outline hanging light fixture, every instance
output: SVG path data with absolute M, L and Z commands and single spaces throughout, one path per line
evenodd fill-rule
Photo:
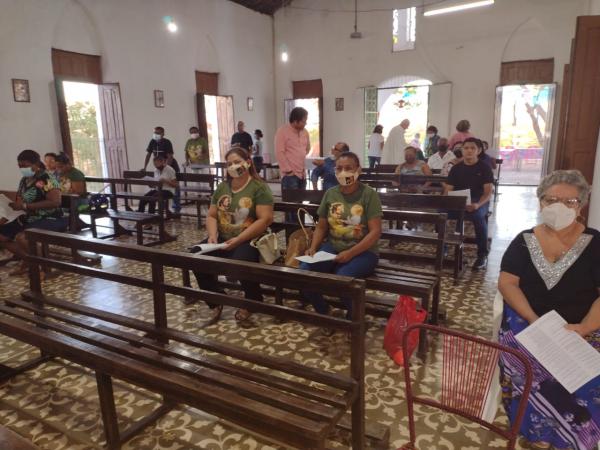
M 431 16 L 449 13 L 480 7 L 487 6 L 494 4 L 494 0 L 477 0 L 479 1 L 463 2 L 457 3 L 444 7 L 438 7 L 430 9 L 425 10 L 423 16 Z

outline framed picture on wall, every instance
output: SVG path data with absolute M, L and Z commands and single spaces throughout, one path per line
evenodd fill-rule
M 155 107 L 160 108 L 164 108 L 164 91 L 162 90 L 154 90 L 154 101 Z
M 338 111 L 344 111 L 344 98 L 335 98 L 335 110 Z
M 30 95 L 29 84 L 28 80 L 22 79 L 12 79 L 13 96 L 15 102 L 30 102 Z
M 249 111 L 253 111 L 254 107 L 254 101 L 253 97 L 248 97 L 247 100 L 247 110 Z

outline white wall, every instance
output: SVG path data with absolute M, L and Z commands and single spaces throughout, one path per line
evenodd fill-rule
M 354 150 L 362 150 L 363 143 L 363 95 L 362 86 L 377 85 L 390 78 L 403 75 L 411 75 L 428 79 L 435 83 L 449 82 L 453 84 L 450 122 L 453 126 L 462 118 L 470 119 L 474 133 L 491 142 L 493 131 L 495 88 L 499 81 L 500 65 L 502 61 L 549 58 L 555 58 L 554 81 L 561 83 L 563 67 L 569 60 L 571 40 L 574 35 L 576 16 L 590 13 L 589 0 L 498 0 L 494 6 L 432 17 L 423 17 L 419 9 L 417 19 L 417 41 L 415 51 L 391 53 L 392 13 L 388 9 L 422 5 L 422 1 L 406 0 L 373 0 L 359 2 L 359 10 L 388 10 L 359 13 L 358 28 L 363 34 L 363 39 L 350 39 L 354 17 L 352 0 L 329 0 L 326 4 L 319 0 L 295 0 L 291 6 L 275 14 L 275 48 L 278 54 L 282 44 L 289 49 L 289 63 L 275 60 L 277 109 L 276 122 L 284 122 L 282 100 L 291 96 L 291 80 L 322 78 L 324 89 L 324 149 L 339 140 L 346 140 Z M 334 97 L 345 97 L 345 112 L 335 112 Z M 555 112 L 559 111 L 560 89 Z M 326 7 L 329 11 L 315 11 Z
M 0 166 L 0 190 L 15 190 L 19 177 L 15 156 L 24 148 L 32 148 L 41 153 L 60 150 L 61 146 L 51 60 L 51 48 L 101 55 L 104 81 L 120 83 L 130 166 L 138 169 L 143 161 L 145 149 L 155 125 L 164 125 L 167 135 L 173 142 L 177 158 L 181 161 L 188 128 L 197 122 L 195 102 L 195 70 L 219 72 L 219 89 L 221 94 L 234 96 L 235 120 L 245 120 L 248 131 L 260 127 L 267 137 L 274 134 L 273 94 L 272 19 L 225 0 L 0 0 L 0 130 L 1 154 L 5 163 Z M 11 78 L 29 79 L 32 103 L 14 103 L 12 97 Z M 176 34 L 168 33 L 162 21 L 164 15 L 171 15 L 180 27 Z M 154 108 L 153 89 L 165 90 L 165 108 Z M 246 97 L 254 97 L 254 112 L 246 111 Z M 266 148 L 271 147 L 271 139 L 265 139 Z

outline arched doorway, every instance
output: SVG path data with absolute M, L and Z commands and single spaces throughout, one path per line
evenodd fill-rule
M 425 131 L 428 125 L 429 109 L 429 95 L 432 82 L 421 77 L 408 75 L 390 78 L 376 86 L 365 88 L 365 143 L 369 138 L 376 124 L 383 125 L 383 135 L 385 139 L 391 129 L 405 119 L 410 120 L 410 125 L 407 131 L 406 136 L 408 142 L 413 141 L 418 147 L 422 148 L 425 136 Z

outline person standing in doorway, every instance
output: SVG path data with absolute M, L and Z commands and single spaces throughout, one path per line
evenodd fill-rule
M 306 185 L 305 170 L 305 159 L 310 150 L 310 140 L 308 132 L 305 128 L 308 116 L 308 111 L 301 107 L 297 107 L 291 110 L 289 118 L 289 124 L 284 125 L 278 129 L 275 135 L 275 153 L 276 157 L 282 177 L 281 181 L 282 189 L 305 189 Z
M 147 147 L 145 160 L 143 168 L 140 172 L 145 172 L 151 157 L 162 156 L 164 157 L 168 165 L 174 169 L 176 173 L 181 172 L 177 161 L 174 157 L 173 147 L 171 141 L 164 137 L 165 131 L 161 125 L 154 128 L 153 136 Z M 173 217 L 177 217 L 181 214 L 180 191 L 177 186 L 173 200 L 173 207 L 174 213 Z
M 408 144 L 405 135 L 406 131 L 410 125 L 410 121 L 408 119 L 404 119 L 400 124 L 391 129 L 383 148 L 382 163 L 387 164 L 392 164 L 397 165 L 404 161 L 404 151 Z
M 239 146 L 243 148 L 250 154 L 252 153 L 253 141 L 251 135 L 245 131 L 245 125 L 243 121 L 239 121 L 237 124 L 237 132 L 232 135 L 231 142 L 231 146 Z
M 254 135 L 255 136 L 253 156 L 253 161 L 256 171 L 259 175 L 262 170 L 263 164 L 263 144 L 262 140 L 263 136 L 263 132 L 259 129 L 256 129 Z
M 375 168 L 375 166 L 380 164 L 381 159 L 381 155 L 384 145 L 384 139 L 382 135 L 383 129 L 383 125 L 376 125 L 371 136 L 369 140 L 368 147 L 368 152 L 369 168 L 371 169 Z

